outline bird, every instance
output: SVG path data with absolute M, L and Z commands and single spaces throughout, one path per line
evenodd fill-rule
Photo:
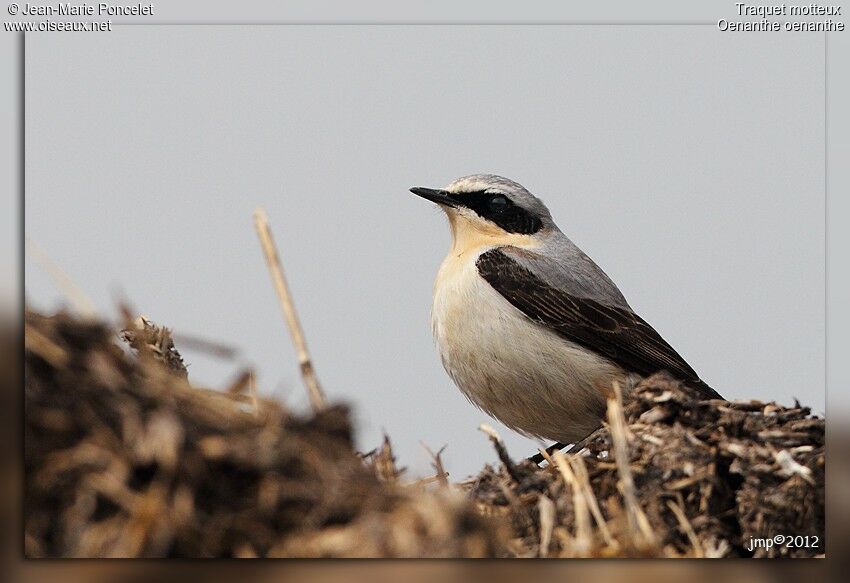
M 641 379 L 662 370 L 696 390 L 701 399 L 722 399 L 721 395 L 701 379 L 691 366 L 633 309 L 608 275 L 558 228 L 545 204 L 516 181 L 492 174 L 477 174 L 458 178 L 443 188 L 410 187 L 410 192 L 438 205 L 447 215 L 452 238 L 451 246 L 437 273 L 433 289 L 431 328 L 443 367 L 462 393 L 478 408 L 516 432 L 529 437 L 557 441 L 553 447 L 581 442 L 600 427 L 608 398 L 614 397 L 615 382 L 626 395 Z

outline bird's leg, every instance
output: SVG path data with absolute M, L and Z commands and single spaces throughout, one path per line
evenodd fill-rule
M 545 449 L 547 455 L 551 455 L 554 451 L 559 450 L 564 448 L 568 445 L 558 441 Z M 538 453 L 526 458 L 536 464 L 540 463 L 545 459 L 542 453 L 538 452 Z
M 599 427 L 583 438 L 574 444 L 569 448 L 566 453 L 567 455 L 577 453 L 583 449 L 599 432 L 603 430 L 603 427 Z
M 577 453 L 587 446 L 587 445 L 599 432 L 603 430 L 603 427 L 599 427 L 583 438 L 573 444 L 566 450 L 565 454 L 568 455 Z M 567 444 L 557 442 L 545 449 L 547 455 L 551 455 L 554 451 L 563 449 L 567 447 Z M 545 459 L 542 453 L 539 452 L 526 459 L 537 464 L 541 463 Z

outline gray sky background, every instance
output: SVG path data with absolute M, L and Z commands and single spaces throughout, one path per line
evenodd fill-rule
M 243 349 L 245 360 L 257 364 L 261 389 L 299 408 L 307 407 L 293 355 L 251 223 L 252 210 L 262 204 L 269 214 L 320 377 L 330 397 L 354 403 L 361 448 L 377 446 L 383 429 L 393 438 L 400 461 L 416 474 L 429 473 L 429 459 L 419 443 L 446 448 L 447 467 L 456 479 L 476 471 L 495 456 L 477 426 L 488 418 L 467 402 L 443 372 L 431 340 L 428 319 L 432 281 L 450 240 L 442 213 L 407 192 L 412 185 L 439 186 L 464 173 L 493 172 L 516 179 L 546 201 L 561 228 L 606 270 L 636 309 L 718 390 L 729 398 L 753 397 L 790 404 L 795 396 L 821 413 L 824 408 L 824 216 L 823 35 L 720 34 L 713 26 L 376 26 L 154 27 L 131 26 L 106 34 L 36 34 L 27 36 L 26 231 L 108 314 L 114 314 L 114 290 L 123 289 L 140 311 L 176 330 L 225 341 Z M 45 273 L 28 260 L 25 273 L 28 298 L 37 307 L 55 308 L 63 299 Z M 236 365 L 186 351 L 195 382 L 226 386 Z M 537 445 L 495 424 L 516 457 L 531 454 Z

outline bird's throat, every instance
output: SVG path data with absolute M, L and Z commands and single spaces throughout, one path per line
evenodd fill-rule
M 459 213 L 454 209 L 446 209 L 452 236 L 452 247 L 449 254 L 458 258 L 470 255 L 476 256 L 481 252 L 487 249 L 500 246 L 512 246 L 529 249 L 535 248 L 537 244 L 533 236 L 528 235 L 509 233 L 492 223 L 483 219 L 470 217 Z

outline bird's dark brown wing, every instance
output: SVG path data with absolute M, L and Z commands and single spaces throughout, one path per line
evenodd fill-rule
M 647 323 L 629 309 L 606 305 L 596 300 L 572 295 L 547 283 L 497 248 L 481 254 L 476 263 L 479 273 L 492 287 L 529 318 L 555 331 L 567 339 L 595 352 L 602 354 L 626 370 L 646 376 L 664 370 L 700 391 L 708 398 L 722 398 L 719 394 L 701 380 L 696 373 L 672 347 Z

